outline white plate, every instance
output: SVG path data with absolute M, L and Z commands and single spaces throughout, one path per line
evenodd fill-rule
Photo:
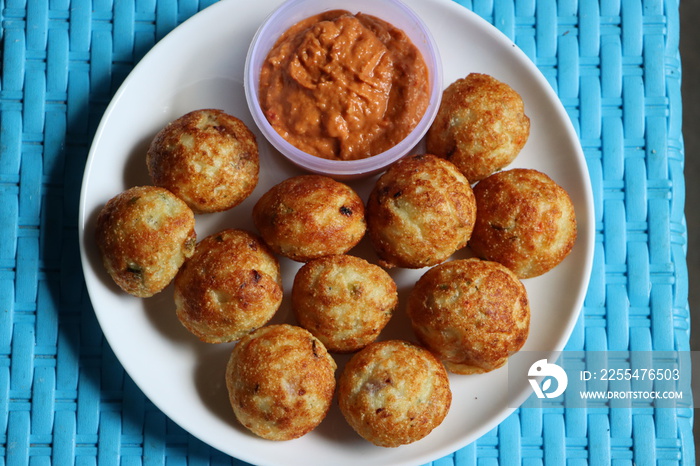
M 97 318 L 112 349 L 136 384 L 165 414 L 195 436 L 221 451 L 250 463 L 296 465 L 421 464 L 451 453 L 496 427 L 531 392 L 527 380 L 507 380 L 507 368 L 476 376 L 450 376 L 454 404 L 442 425 L 421 441 L 394 449 L 378 448 L 361 439 L 347 426 L 335 403 L 328 417 L 315 431 L 297 440 L 282 442 L 265 441 L 250 434 L 237 423 L 229 406 L 223 378 L 226 362 L 233 344 L 211 345 L 199 342 L 182 327 L 175 316 L 171 288 L 147 300 L 131 297 L 117 289 L 102 267 L 93 240 L 94 221 L 99 210 L 107 200 L 131 186 L 149 183 L 144 153 L 152 137 L 168 122 L 195 108 L 217 107 L 239 117 L 256 132 L 260 144 L 261 168 L 260 183 L 250 198 L 230 212 L 197 216 L 198 238 L 232 226 L 254 230 L 250 215 L 253 204 L 271 185 L 300 172 L 279 156 L 255 129 L 243 95 L 243 67 L 248 45 L 260 23 L 281 0 L 224 0 L 193 16 L 157 44 L 131 72 L 105 112 L 90 151 L 81 192 L 79 230 L 85 280 Z M 525 280 L 532 307 L 531 333 L 523 350 L 554 351 L 563 349 L 582 308 L 592 262 L 594 239 L 593 203 L 587 168 L 576 134 L 556 94 L 531 61 L 500 32 L 468 10 L 448 0 L 407 0 L 433 31 L 443 59 L 445 85 L 472 72 L 485 72 L 511 85 L 522 95 L 531 123 L 531 135 L 525 147 L 511 167 L 530 167 L 543 171 L 568 190 L 576 208 L 579 230 L 578 240 L 570 256 L 554 270 L 538 278 Z M 391 272 L 400 288 L 400 307 L 381 338 L 398 337 L 413 339 L 404 314 L 405 295 L 424 270 L 399 270 Z M 281 259 L 287 298 L 298 264 Z M 292 322 L 288 298 L 273 321 Z M 374 179 L 351 183 L 365 199 Z M 373 257 L 366 239 L 351 253 Z M 346 359 L 338 358 L 341 367 Z

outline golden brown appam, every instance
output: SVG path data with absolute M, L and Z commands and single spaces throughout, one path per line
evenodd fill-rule
M 233 412 L 240 423 L 256 435 L 269 440 L 289 440 L 303 436 L 319 425 L 329 410 L 334 394 L 336 383 L 335 376 L 336 364 L 321 342 L 306 330 L 296 326 L 282 324 L 263 327 L 241 339 L 233 349 L 226 370 L 226 383 Z
M 364 236 L 366 229 L 364 204 L 359 196 L 350 186 L 325 176 L 308 174 L 291 177 L 274 186 L 261 196 L 253 208 L 253 219 L 256 227 L 265 241 L 276 253 L 294 260 L 302 262 L 332 254 L 344 254 L 354 247 Z
M 195 213 L 206 213 L 223 211 L 238 205 L 252 193 L 258 182 L 259 164 L 258 148 L 255 136 L 241 120 L 218 109 L 200 109 L 188 113 L 166 125 L 153 139 L 147 152 L 147 165 L 153 184 L 167 188 L 187 203 Z
M 520 278 L 530 278 L 542 275 L 561 263 L 571 252 L 577 236 L 577 225 L 573 204 L 566 190 L 544 173 L 531 169 L 513 169 L 494 174 L 478 183 L 474 189 L 478 213 L 473 233 L 468 245 L 478 257 L 499 262 L 509 268 Z
M 343 353 L 356 351 L 375 340 L 389 321 L 398 303 L 397 287 L 390 275 L 383 269 L 359 257 L 348 255 L 333 255 L 311 260 L 300 268 L 295 276 L 291 296 L 292 307 L 298 323 L 320 339 L 329 351 Z
M 340 409 L 348 423 L 363 438 L 376 445 L 384 447 L 395 447 L 415 442 L 425 437 L 442 423 L 449 410 L 452 398 L 447 373 L 442 363 L 429 350 L 403 340 L 386 340 L 372 343 L 354 355 L 346 365 L 338 381 L 338 397 Z
M 193 256 L 185 262 L 175 279 L 174 294 L 177 316 L 184 327 L 205 343 L 218 343 L 234 341 L 267 323 L 277 311 L 282 301 L 283 294 L 279 263 L 275 256 L 258 236 L 241 229 L 228 229 L 208 236 L 198 243 Z
M 137 186 L 120 193 L 107 202 L 98 215 L 96 226 L 95 239 L 101 255 L 103 264 L 110 276 L 123 291 L 138 297 L 149 297 L 161 291 L 169 285 L 186 259 L 193 254 L 196 241 L 195 223 L 193 211 L 182 201 L 166 189 L 150 186 Z
M 421 154 L 407 157 L 396 162 L 378 179 L 369 196 L 366 211 L 369 238 L 380 260 L 380 265 L 387 267 L 421 268 L 442 262 L 459 249 L 465 246 L 471 235 L 476 215 L 476 206 L 472 189 L 468 181 L 452 163 L 430 154 Z
M 526 289 L 520 280 L 509 270 L 498 263 L 471 258 L 445 262 L 428 270 L 416 283 L 409 296 L 407 310 L 414 331 L 419 341 L 436 354 L 450 371 L 460 374 L 470 374 L 488 372 L 504 365 L 510 355 L 521 349 L 529 334 L 530 310 Z
M 471 73 L 467 77 L 456 80 L 445 89 L 437 115 L 427 134 L 426 141 L 427 151 L 453 162 L 470 181 L 474 183 L 507 166 L 517 157 L 529 137 L 530 121 L 524 111 L 524 104 L 520 95 L 507 84 L 485 74 Z

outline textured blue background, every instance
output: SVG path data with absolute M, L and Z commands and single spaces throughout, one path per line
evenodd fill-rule
M 211 2 L 191 0 L 0 0 L 0 47 L 1 51 L 0 114 L 0 461 L 7 465 L 44 464 L 239 464 L 190 436 L 155 408 L 126 375 L 102 336 L 85 290 L 80 263 L 77 226 L 79 188 L 91 138 L 112 95 L 139 59 L 164 35 Z M 459 2 L 501 29 L 536 63 L 560 97 L 579 134 L 591 175 L 596 205 L 596 248 L 593 274 L 582 316 L 566 348 L 573 350 L 689 350 L 688 277 L 686 263 L 687 232 L 685 222 L 684 146 L 681 131 L 681 67 L 679 53 L 679 4 L 672 0 L 476 0 Z M 522 409 L 488 434 L 453 455 L 435 461 L 434 465 L 543 464 L 662 464 L 694 464 L 691 403 L 676 409 Z

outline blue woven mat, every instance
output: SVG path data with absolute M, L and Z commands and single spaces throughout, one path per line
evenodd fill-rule
M 156 409 L 126 375 L 103 338 L 86 293 L 79 259 L 77 221 L 80 182 L 92 135 L 113 93 L 138 60 L 165 34 L 209 3 L 192 0 L 74 0 L 0 0 L 2 75 L 0 99 L 0 449 L 5 464 L 214 464 L 239 463 L 191 437 Z M 594 269 L 583 315 L 568 344 L 571 350 L 689 350 L 685 224 L 678 11 L 678 0 L 612 0 L 603 2 L 566 0 L 467 0 L 459 2 L 498 27 L 529 55 L 557 91 L 579 133 L 589 167 L 595 196 L 597 237 Z M 511 464 L 585 464 L 693 464 L 692 407 L 689 402 L 676 409 L 518 410 L 490 433 L 455 454 L 436 461 L 435 465 Z

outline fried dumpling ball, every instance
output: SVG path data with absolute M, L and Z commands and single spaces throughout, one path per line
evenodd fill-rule
M 120 193 L 108 201 L 98 214 L 95 237 L 105 268 L 117 285 L 127 293 L 143 298 L 152 296 L 161 291 L 170 284 L 185 260 L 193 254 L 196 242 L 195 222 L 192 210 L 181 200 L 166 189 L 150 186 L 137 186 Z
M 223 211 L 238 205 L 252 193 L 258 182 L 259 166 L 258 146 L 254 135 L 241 120 L 218 109 L 202 109 L 190 112 L 169 123 L 153 139 L 147 152 L 147 168 L 154 184 L 168 189 L 185 201 L 195 213 L 206 213 Z
M 544 173 L 531 169 L 513 169 L 494 174 L 478 183 L 474 189 L 477 207 L 479 212 L 469 246 L 478 257 L 500 262 L 511 270 L 520 278 L 530 278 L 544 274 L 563 261 L 573 248 L 577 235 L 577 226 L 573 204 L 566 190 Z
M 452 163 L 429 154 L 407 157 L 393 164 L 377 181 L 369 196 L 366 212 L 369 238 L 380 260 L 380 266 L 391 267 L 420 268 L 437 264 L 445 260 L 456 251 L 466 245 L 471 235 L 476 215 L 476 206 L 472 189 L 467 178 L 462 175 Z
M 225 379 L 231 406 L 238 421 L 256 435 L 269 440 L 289 440 L 303 436 L 318 426 L 325 417 L 331 405 L 336 385 L 335 375 L 336 363 L 319 340 L 303 328 L 284 324 L 263 327 L 244 337 L 234 347 L 227 366 Z
M 521 349 L 529 334 L 530 310 L 526 289 L 520 280 L 509 270 L 498 263 L 471 258 L 445 262 L 428 270 L 417 282 L 409 295 L 407 310 L 414 331 L 420 342 L 437 355 L 452 373 L 469 374 L 489 372 L 505 364 L 511 354 Z
M 283 294 L 279 263 L 274 255 L 259 237 L 244 230 L 229 229 L 206 237 L 197 245 L 193 256 L 185 262 L 175 279 L 175 300 L 177 316 L 186 329 L 203 341 L 209 343 L 218 343 L 234 341 L 267 323 L 277 311 L 282 301 Z
M 435 119 L 427 134 L 426 143 L 427 151 L 451 161 L 473 183 L 509 165 L 516 157 L 524 146 L 529 136 L 530 121 L 524 112 L 524 105 L 520 95 L 508 85 L 488 75 L 473 73 L 452 83 L 444 90 L 441 104 Z
M 344 255 L 332 255 L 312 260 L 300 268 L 295 276 L 291 295 L 293 311 L 299 324 L 320 339 L 329 351 L 345 353 L 358 350 L 375 340 L 389 321 L 398 302 L 397 286 L 389 274 L 382 268 L 356 256 Z
M 278 254 L 300 262 L 306 262 L 312 259 L 332 254 L 344 254 L 354 247 L 364 236 L 366 229 L 364 205 L 357 193 L 350 187 L 329 177 L 318 175 L 301 175 L 289 178 L 274 186 L 261 196 L 253 209 L 254 224 L 267 244 Z
M 393 447 L 412 443 L 425 437 L 443 421 L 449 410 L 452 398 L 447 373 L 444 366 L 429 350 L 408 342 L 400 340 L 389 340 L 372 343 L 354 355 L 346 365 L 338 381 L 338 400 L 341 411 L 348 423 L 361 437 L 378 446 Z

